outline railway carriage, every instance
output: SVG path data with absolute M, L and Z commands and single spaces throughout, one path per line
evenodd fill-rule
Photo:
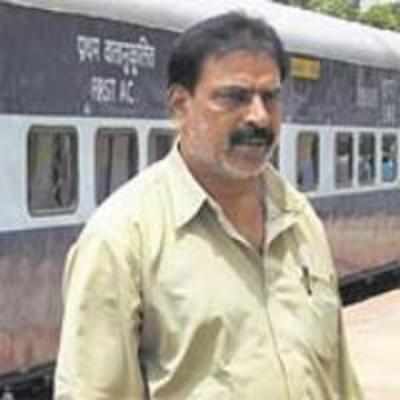
M 0 1 L 0 188 L 0 377 L 0 391 L 11 376 L 28 372 L 55 359 L 62 311 L 61 294 L 63 262 L 67 250 L 94 209 L 121 184 L 168 152 L 175 134 L 165 106 L 165 69 L 172 42 L 184 28 L 201 19 L 228 10 L 242 10 L 270 21 L 280 34 L 290 55 L 291 73 L 283 88 L 283 111 L 282 140 L 276 158 L 276 166 L 300 190 L 308 194 L 325 224 L 331 243 L 339 274 L 343 278 L 354 272 L 400 263 L 400 198 L 399 175 L 400 145 L 400 35 L 258 0 L 227 0 L 213 4 L 204 1 L 188 2 L 140 0 L 84 1 Z

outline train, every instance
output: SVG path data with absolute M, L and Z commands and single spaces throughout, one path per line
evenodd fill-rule
M 283 120 L 280 145 L 274 159 L 275 166 L 301 191 L 307 194 L 325 225 L 340 278 L 344 279 L 351 274 L 400 263 L 400 35 L 263 0 L 226 0 L 222 2 L 157 0 L 66 0 L 59 2 L 48 0 L 0 0 L 0 147 L 3 151 L 0 161 L 0 390 L 14 376 L 21 376 L 56 360 L 62 314 L 62 276 L 66 252 L 96 207 L 123 183 L 168 153 L 177 133 L 169 117 L 166 105 L 166 66 L 173 42 L 184 29 L 201 19 L 231 10 L 238 10 L 267 20 L 276 28 L 289 54 L 290 73 L 283 86 Z

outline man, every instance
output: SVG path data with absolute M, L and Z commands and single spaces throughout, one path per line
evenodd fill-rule
M 105 202 L 88 224 L 69 255 L 65 279 L 66 305 L 56 382 L 56 399 L 103 400 L 154 399 L 161 400 L 301 400 L 359 400 L 361 395 L 348 359 L 333 266 L 322 227 L 304 197 L 287 184 L 268 163 L 278 141 L 281 116 L 280 89 L 287 72 L 285 54 L 277 34 L 263 21 L 235 13 L 229 13 L 203 22 L 185 32 L 175 46 L 169 66 L 169 104 L 179 130 L 178 143 L 166 158 L 131 181 Z

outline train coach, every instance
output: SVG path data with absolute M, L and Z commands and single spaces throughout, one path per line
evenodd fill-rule
M 326 226 L 340 276 L 400 262 L 400 188 L 399 183 L 400 137 L 400 35 L 260 0 L 227 0 L 223 2 L 155 0 L 77 1 L 15 0 L 0 2 L 0 185 L 0 394 L 2 378 L 26 373 L 55 359 L 62 311 L 61 298 L 63 262 L 67 250 L 94 209 L 121 184 L 168 152 L 175 135 L 165 104 L 165 69 L 173 41 L 183 29 L 203 18 L 229 10 L 240 10 L 266 19 L 278 30 L 290 55 L 291 72 L 283 88 L 283 114 L 282 139 L 275 161 L 278 168 L 298 189 L 308 194 Z

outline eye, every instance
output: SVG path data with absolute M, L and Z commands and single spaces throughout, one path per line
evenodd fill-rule
M 265 105 L 266 104 L 270 104 L 274 102 L 280 101 L 281 89 L 279 88 L 276 89 L 272 90 L 267 90 L 260 93 L 262 99 Z
M 225 87 L 227 88 L 222 88 L 217 91 L 214 97 L 219 102 L 224 106 L 233 107 L 239 107 L 248 104 L 251 100 L 254 91 L 245 88 L 239 87 Z

